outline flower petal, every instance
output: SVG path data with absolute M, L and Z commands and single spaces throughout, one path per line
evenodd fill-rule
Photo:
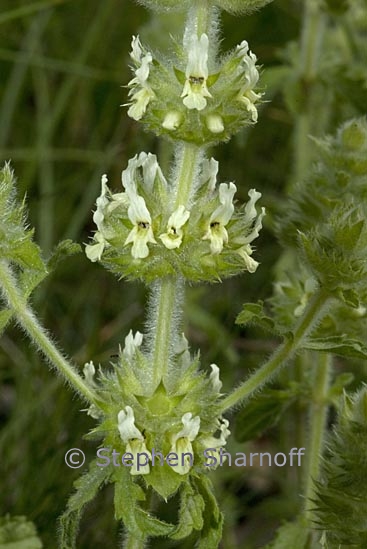
M 136 439 L 141 441 L 145 440 L 144 439 L 143 435 L 135 425 L 135 419 L 133 409 L 129 406 L 127 406 L 119 412 L 117 418 L 118 424 L 118 428 L 121 438 L 125 443 L 132 439 Z

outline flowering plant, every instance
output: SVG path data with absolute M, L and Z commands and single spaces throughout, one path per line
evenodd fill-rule
M 3 307 L 0 314 L 0 328 L 4 330 L 14 319 L 48 361 L 75 390 L 84 403 L 89 432 L 85 437 L 96 448 L 59 521 L 59 547 L 65 549 L 76 547 L 82 511 L 105 485 L 113 492 L 114 517 L 124 528 L 123 546 L 132 549 L 161 545 L 214 549 L 222 542 L 229 549 L 231 520 L 225 521 L 213 485 L 223 464 L 248 467 L 258 455 L 261 468 L 266 456 L 270 468 L 287 466 L 283 490 L 294 509 L 282 505 L 284 524 L 260 543 L 272 549 L 365 546 L 367 401 L 365 383 L 366 280 L 367 234 L 366 224 L 367 124 L 356 84 L 367 79 L 361 52 L 366 44 L 363 0 L 354 3 L 314 0 L 305 2 L 302 34 L 299 46 L 291 45 L 282 52 L 282 65 L 262 71 L 247 41 L 242 39 L 224 55 L 220 50 L 219 19 L 222 11 L 247 14 L 268 4 L 270 0 L 185 0 L 178 5 L 170 0 L 141 0 L 146 7 L 177 19 L 177 37 L 170 36 L 167 51 L 134 34 L 131 42 L 130 61 L 132 76 L 127 81 L 126 104 L 128 117 L 164 143 L 170 155 L 137 152 L 120 168 L 122 185 L 110 170 L 101 177 L 99 196 L 94 196 L 93 226 L 83 248 L 91 269 L 101 265 L 126 284 L 135 281 L 145 286 L 149 294 L 144 331 L 125 331 L 124 344 L 112 356 L 110 365 L 89 353 L 78 367 L 59 350 L 34 311 L 45 280 L 61 259 L 81 252 L 81 246 L 66 238 L 48 255 L 47 239 L 39 247 L 26 221 L 25 204 L 16 197 L 14 173 L 8 161 L 0 173 L 0 283 Z M 184 323 L 185 306 L 190 306 L 189 287 L 206 283 L 220 283 L 242 273 L 249 281 L 275 273 L 264 300 L 249 295 L 236 319 L 242 335 L 268 333 L 271 354 L 254 361 L 232 390 L 225 362 L 219 366 L 196 351 Z M 269 197 L 241 181 L 220 182 L 218 161 L 212 156 L 211 146 L 225 144 L 234 136 L 252 135 L 273 95 L 282 93 L 289 119 L 295 121 L 292 141 L 294 162 L 286 197 L 273 204 Z M 31 523 L 7 517 L 0 522 L 0 540 L 9 545 L 18 541 L 42 547 Z M 265 255 L 275 256 L 260 239 L 264 223 L 280 244 L 271 267 Z M 258 451 L 264 439 L 272 452 L 238 452 L 234 440 Z M 339 110 L 332 108 L 338 99 L 337 81 L 347 97 Z M 335 47 L 338 59 L 328 59 L 321 45 Z M 280 431 L 277 444 L 260 436 Z M 334 417 L 332 428 L 327 420 L 331 409 Z M 11 538 L 12 524 L 20 539 Z M 217 332 L 224 342 L 225 326 Z M 338 20 L 344 33 L 334 29 Z M 349 59 L 357 57 L 353 71 Z M 294 473 L 296 454 L 299 472 Z

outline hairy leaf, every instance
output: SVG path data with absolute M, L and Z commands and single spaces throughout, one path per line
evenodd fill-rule
M 202 531 L 200 533 L 200 537 L 196 547 L 199 549 L 216 549 L 220 542 L 222 535 L 223 517 L 220 511 L 215 497 L 213 493 L 213 489 L 212 484 L 208 477 L 202 475 L 201 477 L 193 480 L 193 486 L 196 486 L 198 491 L 201 495 L 205 503 L 205 507 L 203 517 L 204 522 Z
M 337 335 L 326 337 L 314 338 L 307 340 L 304 345 L 306 349 L 332 353 L 343 356 L 353 358 L 367 359 L 367 347 L 361 342 L 357 340 L 351 339 L 346 335 Z
M 77 491 L 69 498 L 66 511 L 60 518 L 60 549 L 74 549 L 76 546 L 76 538 L 83 509 L 96 495 L 99 489 L 106 480 L 109 474 L 106 468 L 97 466 L 96 461 L 92 461 L 89 467 L 89 471 L 77 480 L 74 485 Z
M 179 522 L 175 531 L 171 536 L 172 539 L 182 539 L 190 535 L 193 530 L 201 530 L 203 527 L 203 512 L 205 507 L 205 503 L 202 496 L 194 490 L 190 484 L 186 483 L 182 488 L 181 497 L 181 505 L 179 513 Z
M 236 319 L 236 323 L 242 325 L 253 324 L 258 326 L 265 330 L 273 333 L 277 333 L 274 320 L 270 317 L 264 313 L 264 309 L 263 302 L 259 301 L 258 303 L 248 303 L 243 306 L 243 309 Z
M 167 536 L 173 531 L 174 526 L 158 519 L 152 516 L 140 507 L 139 502 L 145 501 L 145 494 L 142 488 L 138 485 L 130 474 L 129 470 L 124 467 L 119 467 L 115 473 L 115 494 L 114 498 L 115 510 L 115 519 L 122 520 L 127 530 L 137 539 L 142 539 L 146 536 Z

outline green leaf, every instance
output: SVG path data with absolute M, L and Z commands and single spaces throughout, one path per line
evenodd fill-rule
M 54 270 L 58 263 L 71 256 L 81 252 L 82 250 L 81 246 L 77 243 L 76 243 L 69 239 L 61 241 L 57 244 L 48 260 L 47 265 L 50 271 Z
M 115 513 L 115 518 L 122 521 L 129 532 L 137 539 L 143 539 L 147 536 L 151 537 L 158 536 L 165 536 L 170 535 L 174 528 L 174 526 L 158 519 L 152 516 L 140 507 L 138 502 L 145 501 L 145 494 L 143 490 L 135 481 L 128 470 L 124 467 L 117 468 L 114 475 L 115 485 L 115 493 L 114 497 Z
M 361 342 L 350 338 L 346 335 L 336 335 L 334 336 L 308 339 L 304 344 L 305 349 L 332 353 L 351 358 L 367 359 L 367 346 Z
M 174 470 L 165 463 L 162 468 L 161 466 L 156 467 L 152 467 L 149 476 L 147 476 L 146 481 L 147 485 L 152 487 L 162 498 L 166 500 L 173 494 L 177 491 L 180 486 L 182 479 Z
M 23 267 L 32 269 L 37 270 L 44 270 L 44 263 L 41 257 L 40 248 L 33 242 L 28 238 L 20 242 L 14 243 L 11 253 L 11 258 L 16 262 Z
M 25 297 L 27 300 L 34 289 L 47 275 L 47 269 L 39 247 L 33 240 L 33 230 L 28 229 L 25 217 L 25 200 L 20 205 L 16 198 L 15 178 L 9 164 L 6 164 L 0 172 L 0 258 L 14 265 L 18 274 L 19 283 Z
M 309 535 L 309 532 L 306 526 L 303 522 L 302 518 L 300 518 L 294 522 L 288 522 L 284 524 L 278 529 L 275 540 L 271 544 L 267 545 L 265 549 L 306 549 Z
M 34 270 L 28 269 L 30 270 L 25 270 L 19 273 L 19 283 L 23 291 L 23 294 L 26 299 L 28 299 L 34 290 L 46 277 L 48 273 L 46 269 L 42 270 Z
M 236 439 L 240 442 L 244 442 L 258 437 L 266 430 L 276 425 L 283 414 L 289 406 L 295 399 L 295 392 L 290 390 L 276 390 L 266 389 L 261 393 L 250 400 L 241 411 L 237 414 L 234 433 Z
M 9 514 L 4 517 L 0 517 L 0 545 L 1 549 L 42 549 L 43 545 L 37 534 L 36 529 L 33 523 L 27 520 L 26 516 L 17 516 L 11 517 Z
M 258 303 L 248 303 L 244 305 L 243 309 L 236 319 L 236 323 L 242 325 L 252 324 L 257 325 L 265 330 L 273 333 L 277 333 L 274 320 L 265 314 L 264 311 L 263 302 L 259 301 Z
M 200 476 L 202 477 L 193 479 L 193 485 L 201 495 L 205 504 L 205 508 L 203 514 L 203 525 L 198 542 L 195 549 L 216 549 L 219 545 L 222 536 L 223 518 L 214 495 L 212 484 L 208 477 L 204 476 Z
M 89 467 L 89 471 L 77 480 L 74 484 L 76 491 L 69 499 L 66 510 L 60 518 L 60 549 L 74 549 L 75 547 L 79 524 L 84 506 L 92 500 L 96 495 L 99 489 L 106 480 L 109 474 L 107 468 L 97 466 L 96 461 L 92 461 Z
M 190 535 L 193 530 L 202 530 L 203 526 L 203 512 L 205 507 L 205 503 L 202 496 L 194 490 L 190 484 L 186 483 L 182 488 L 181 497 L 181 505 L 179 513 L 179 522 L 177 527 L 173 534 L 169 537 L 176 540 L 182 539 Z

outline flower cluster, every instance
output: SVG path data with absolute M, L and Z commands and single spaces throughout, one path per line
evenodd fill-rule
M 175 491 L 192 471 L 205 471 L 209 468 L 204 451 L 210 448 L 213 456 L 225 446 L 230 433 L 227 420 L 220 416 L 221 384 L 218 365 L 212 364 L 209 376 L 198 370 L 198 360 L 191 357 L 186 338 L 182 335 L 171 358 L 170 368 L 159 382 L 153 381 L 149 373 L 151 369 L 149 354 L 142 350 L 143 336 L 138 331 L 134 336 L 131 330 L 125 339 L 124 348 L 120 350 L 119 359 L 112 372 L 105 373 L 100 367 L 97 381 L 95 377 L 95 368 L 92 362 L 85 365 L 84 374 L 87 381 L 92 384 L 99 398 L 100 408 L 95 407 L 93 415 L 89 409 L 87 413 L 99 421 L 99 425 L 93 430 L 93 437 L 103 437 L 103 448 L 114 448 L 130 460 L 129 471 L 132 477 L 142 475 L 147 483 L 165 498 Z M 176 456 L 176 461 L 167 465 L 166 459 L 169 455 Z M 139 461 L 139 454 L 145 456 L 145 462 Z M 159 472 L 164 469 L 164 476 Z
M 257 106 L 262 94 L 255 91 L 258 84 L 259 74 L 256 64 L 257 58 L 249 49 L 247 42 L 243 41 L 228 58 L 217 61 L 209 59 L 209 37 L 204 32 L 200 36 L 192 35 L 187 41 L 179 56 L 169 63 L 158 55 L 153 59 L 153 54 L 143 48 L 138 37 L 133 37 L 131 57 L 134 64 L 134 77 L 128 85 L 130 101 L 128 115 L 137 120 L 141 120 L 151 130 L 160 135 L 166 135 L 172 139 L 203 144 L 224 141 L 246 124 L 257 123 Z
M 155 155 L 142 153 L 129 161 L 127 169 L 122 172 L 123 192 L 113 194 L 108 189 L 106 176 L 102 177 L 101 194 L 97 201 L 93 219 L 97 227 L 92 244 L 86 245 L 86 253 L 91 262 L 99 261 L 120 275 L 149 281 L 159 277 L 180 272 L 186 278 L 192 280 L 211 280 L 234 274 L 243 270 L 254 272 L 259 264 L 252 258 L 252 241 L 259 236 L 265 209 L 257 214 L 256 203 L 261 195 L 253 189 L 249 191 L 249 202 L 236 213 L 234 202 L 236 187 L 233 183 L 222 183 L 216 188 L 217 162 L 213 159 L 205 160 L 200 174 L 193 205 L 189 211 L 183 204 L 174 205 L 174 195 L 159 166 Z

